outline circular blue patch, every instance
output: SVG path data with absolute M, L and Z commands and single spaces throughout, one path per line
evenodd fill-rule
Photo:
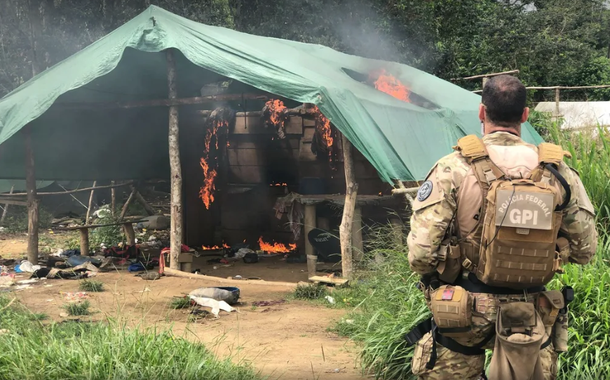
M 426 180 L 421 186 L 417 193 L 417 200 L 421 202 L 425 201 L 430 195 L 432 192 L 433 188 L 433 184 L 430 180 Z

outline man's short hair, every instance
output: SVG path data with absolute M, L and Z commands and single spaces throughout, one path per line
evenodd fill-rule
M 526 91 L 525 87 L 518 78 L 508 75 L 501 75 L 490 78 L 485 85 L 482 92 L 482 102 L 486 109 L 487 118 L 493 123 L 499 126 L 508 127 L 512 127 L 519 124 L 526 104 Z

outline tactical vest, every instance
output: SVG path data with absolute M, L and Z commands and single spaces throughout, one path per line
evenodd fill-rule
M 519 289 L 523 289 L 547 284 L 556 272 L 561 272 L 562 254 L 556 250 L 559 230 L 562 220 L 562 210 L 569 200 L 569 186 L 554 168 L 561 163 L 565 154 L 561 147 L 553 144 L 543 143 L 538 146 L 538 155 L 539 165 L 525 178 L 508 178 L 491 160 L 483 141 L 475 135 L 469 135 L 459 140 L 456 148 L 471 166 L 482 192 L 482 204 L 478 226 L 467 236 L 461 238 L 459 260 L 464 268 L 475 274 L 480 281 L 487 285 Z M 557 183 L 558 178 L 566 190 L 568 199 L 564 201 L 560 187 Z

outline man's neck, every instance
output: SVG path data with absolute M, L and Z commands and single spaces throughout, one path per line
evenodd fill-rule
M 486 125 L 485 128 L 486 133 L 484 134 L 492 134 L 498 132 L 502 132 L 509 133 L 518 137 L 521 135 L 520 126 L 518 127 L 506 127 L 494 125 Z

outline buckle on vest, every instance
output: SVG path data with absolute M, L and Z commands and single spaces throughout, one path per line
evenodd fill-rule
M 484 174 L 487 182 L 489 184 L 497 179 L 492 170 L 490 169 L 486 169 L 488 170 L 484 170 Z
M 474 272 L 475 267 L 473 262 L 467 258 L 465 258 L 462 264 L 463 267 L 470 272 Z

